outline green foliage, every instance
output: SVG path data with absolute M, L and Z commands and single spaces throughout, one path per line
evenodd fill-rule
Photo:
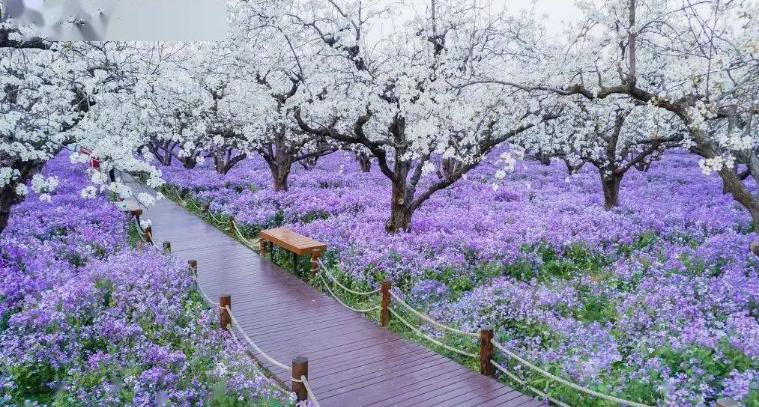
M 55 368 L 49 364 L 43 363 L 30 363 L 10 368 L 9 374 L 16 386 L 11 395 L 43 403 L 52 401 L 53 398 L 57 390 L 47 385 L 52 382 L 57 382 L 65 376 L 65 371 L 61 368 Z
M 329 213 L 325 211 L 313 211 L 305 214 L 298 219 L 301 223 L 306 224 L 310 223 L 316 220 L 324 220 L 329 218 Z
M 742 372 L 751 369 L 759 369 L 759 360 L 752 359 L 739 350 L 731 346 L 724 338 L 718 345 L 716 350 L 694 345 L 682 350 L 675 350 L 668 348 L 660 349 L 654 354 L 661 359 L 663 363 L 669 367 L 672 372 L 680 372 L 690 375 L 696 374 L 693 370 L 694 366 L 703 371 L 705 376 L 717 378 L 727 377 L 729 373 L 735 370 Z
M 540 256 L 542 263 L 537 273 L 534 277 L 541 281 L 549 281 L 553 279 L 568 279 L 578 274 L 587 274 L 594 275 L 603 273 L 603 269 L 611 262 L 601 255 L 593 252 L 582 245 L 576 244 L 568 247 L 561 253 L 557 252 L 554 248 L 544 245 L 535 248 L 535 252 Z
M 746 397 L 744 401 L 747 407 L 759 407 L 759 389 L 752 389 Z
M 272 399 L 264 399 L 250 400 L 246 398 L 241 399 L 237 396 L 233 394 L 228 394 L 225 383 L 218 383 L 213 386 L 212 396 L 208 406 L 215 407 L 283 407 L 288 405 L 278 400 Z

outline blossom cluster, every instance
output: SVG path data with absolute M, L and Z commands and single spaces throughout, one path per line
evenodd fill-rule
M 247 160 L 222 177 L 206 166 L 190 170 L 170 166 L 163 170 L 168 182 L 217 213 L 232 216 L 249 231 L 284 225 L 329 244 L 329 254 L 344 272 L 373 284 L 385 277 L 391 278 L 407 299 L 442 320 L 472 331 L 483 325 L 497 326 L 497 337 L 524 356 L 571 380 L 611 393 L 653 403 L 663 401 L 671 405 L 707 405 L 720 397 L 756 401 L 759 396 L 758 262 L 747 250 L 754 236 L 748 214 L 723 193 L 719 180 L 701 174 L 697 159 L 684 152 L 670 152 L 644 173 L 632 172 L 622 182 L 620 208 L 604 211 L 599 174 L 588 166 L 570 177 L 559 161 L 547 166 L 534 162 L 520 162 L 513 173 L 494 175 L 500 167 L 483 164 L 454 186 L 436 194 L 415 213 L 410 233 L 386 234 L 383 225 L 389 215 L 390 187 L 379 170 L 363 173 L 347 154 L 337 153 L 320 160 L 313 170 L 298 169 L 291 175 L 289 192 L 272 192 L 267 166 L 259 160 Z
M 61 180 L 50 202 L 31 198 L 15 208 L 9 225 L 0 237 L 0 405 L 14 404 L 110 406 L 135 405 L 244 405 L 271 400 L 283 404 L 291 403 L 290 395 L 261 373 L 243 348 L 217 325 L 215 312 L 204 304 L 185 265 L 151 248 L 136 250 L 129 247 L 127 233 L 128 220 L 104 195 L 82 201 L 81 190 L 89 182 L 82 166 L 70 164 L 65 154 L 46 164 L 45 174 Z

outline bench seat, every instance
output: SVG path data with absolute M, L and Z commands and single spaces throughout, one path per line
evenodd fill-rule
M 314 239 L 301 235 L 286 227 L 281 227 L 277 228 L 264 230 L 259 233 L 259 249 L 261 257 L 265 257 L 267 253 L 267 244 L 271 245 L 275 245 L 293 253 L 294 259 L 294 268 L 297 268 L 297 256 L 309 255 L 311 258 L 311 268 L 312 272 L 318 271 L 318 258 L 326 251 L 327 245 Z

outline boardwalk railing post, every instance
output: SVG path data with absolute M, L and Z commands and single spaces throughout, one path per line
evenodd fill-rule
M 234 234 L 235 224 L 234 217 L 230 217 L 228 225 L 228 229 L 230 233 Z
M 301 356 L 297 356 L 292 361 L 291 369 L 292 375 L 292 386 L 291 390 L 297 395 L 297 401 L 304 401 L 308 399 L 308 392 L 305 385 L 301 380 L 301 376 L 308 378 L 308 358 Z
M 143 212 L 142 209 L 134 209 L 130 211 L 131 215 L 135 218 L 138 223 L 140 222 L 140 218 Z
M 231 295 L 223 295 L 219 297 L 220 317 L 220 325 L 222 329 L 229 330 L 231 323 L 231 316 L 227 310 L 228 307 L 231 311 Z
M 147 242 L 152 244 L 153 243 L 152 230 L 152 226 L 147 226 L 144 230 L 144 237 Z
M 381 291 L 382 295 L 381 304 L 380 321 L 382 326 L 385 327 L 389 326 L 390 320 L 390 313 L 389 308 L 391 301 L 390 291 L 391 287 L 391 282 L 388 280 L 384 280 L 381 285 Z
M 167 255 L 171 254 L 171 243 L 167 241 L 165 242 L 163 242 L 163 253 Z
M 193 277 L 197 277 L 197 275 L 198 265 L 197 260 L 188 260 L 188 267 L 190 272 Z
M 493 376 L 495 373 L 495 368 L 491 361 L 494 356 L 494 348 L 492 343 L 493 335 L 493 329 L 489 327 L 483 327 L 480 331 L 480 373 L 487 376 Z

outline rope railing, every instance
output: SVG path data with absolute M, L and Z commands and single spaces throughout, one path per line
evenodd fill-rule
M 286 371 L 291 374 L 291 382 L 302 384 L 306 390 L 306 396 L 311 401 L 314 406 L 319 407 L 319 403 L 305 375 L 306 371 L 295 374 L 296 365 L 295 362 L 299 358 L 294 359 L 292 367 L 285 364 L 279 361 L 264 351 L 261 347 L 256 344 L 244 330 L 231 309 L 231 297 L 227 295 L 221 296 L 219 302 L 213 301 L 207 293 L 202 288 L 197 277 L 197 261 L 191 259 L 188 264 L 191 273 L 191 277 L 197 289 L 204 301 L 213 307 L 224 311 L 220 313 L 220 323 L 222 328 L 227 330 L 235 341 L 239 343 L 243 343 L 236 332 L 237 330 L 244 340 L 248 347 L 253 349 L 257 354 L 272 365 Z M 225 323 L 225 313 L 227 318 Z M 253 352 L 249 354 L 253 357 Z M 293 386 L 293 391 L 297 393 L 294 388 Z
M 251 249 L 253 249 L 253 247 L 249 244 L 248 239 L 242 234 L 233 218 L 231 222 L 233 229 L 236 234 L 238 239 L 247 247 Z
M 349 288 L 339 282 L 336 277 L 329 272 L 327 267 L 323 263 L 321 259 L 319 259 L 318 262 L 325 274 L 333 283 L 337 285 L 343 290 L 352 294 L 362 296 L 367 296 L 379 293 L 380 292 L 380 288 L 370 291 L 357 291 Z
M 231 321 L 232 329 L 236 328 L 240 333 L 247 344 L 257 352 L 261 356 L 271 364 L 292 374 L 293 371 L 291 367 L 285 364 L 280 362 L 268 354 L 253 341 L 242 328 L 238 321 L 232 312 L 230 307 L 226 304 L 223 308 L 229 316 Z M 318 401 L 305 375 L 301 375 L 299 380 L 294 377 L 290 379 L 297 383 L 302 383 L 306 389 L 308 398 L 318 407 L 319 407 Z
M 194 279 L 196 287 L 203 298 L 207 303 L 215 307 L 217 307 L 220 305 L 219 302 L 216 302 L 212 300 L 211 299 L 205 292 L 201 287 L 197 279 Z
M 490 361 L 496 369 L 500 371 L 519 384 L 523 386 L 539 396 L 545 400 L 548 400 L 557 405 L 561 407 L 572 407 L 567 404 L 557 399 L 551 397 L 550 395 L 543 391 L 530 385 L 524 380 L 501 365 L 495 361 L 491 359 Z
M 415 309 L 404 301 L 401 297 L 391 291 L 391 295 L 393 299 L 394 299 L 415 315 L 433 325 L 443 330 L 458 334 L 475 338 L 479 338 L 479 333 L 474 333 L 466 332 L 449 326 L 441 323 L 433 319 L 427 315 Z
M 304 386 L 306 388 L 309 400 L 317 407 L 320 407 L 319 403 L 308 381 L 306 376 L 302 375 L 301 374 L 300 379 L 290 379 L 293 381 L 297 383 L 302 383 Z
M 365 292 L 353 290 L 340 283 L 334 276 L 330 274 L 325 264 L 320 259 L 318 262 L 323 272 L 318 274 L 326 289 L 335 300 L 345 307 L 355 312 L 366 313 L 382 309 L 382 306 L 376 306 L 366 309 L 356 309 L 346 304 L 337 297 L 330 287 L 324 276 L 325 275 L 335 284 L 347 292 L 357 295 L 367 296 L 382 292 L 381 288 Z M 479 355 L 456 348 L 438 340 L 426 334 L 419 328 L 409 322 L 393 309 L 388 307 L 387 311 L 393 315 L 404 325 L 417 335 L 438 346 L 455 353 L 466 357 L 475 358 Z M 392 292 L 388 291 L 390 296 L 395 299 L 416 315 L 422 318 L 438 327 L 452 332 L 461 334 L 472 337 L 479 337 L 479 335 L 461 331 L 438 322 L 413 308 Z
M 604 394 L 582 386 L 562 378 L 551 373 L 531 363 L 505 348 L 502 344 L 494 340 L 490 340 L 493 346 L 511 358 L 517 361 L 521 364 L 553 381 L 564 385 L 585 394 L 612 402 L 633 407 L 652 407 L 648 405 L 627 400 Z
M 228 306 L 223 307 L 226 311 L 230 317 L 233 326 L 237 326 L 246 342 L 270 363 L 275 366 L 287 371 L 290 371 L 290 367 L 278 361 L 269 355 L 264 351 L 253 341 L 250 338 L 242 329 L 239 323 L 234 315 L 231 310 L 232 309 Z
M 476 354 L 467 352 L 457 348 L 453 347 L 427 335 L 418 328 L 414 326 L 402 317 L 391 307 L 389 310 L 391 314 L 416 334 L 421 337 L 445 349 L 450 351 L 467 357 L 474 358 L 479 357 Z
M 375 306 L 370 308 L 364 309 L 358 309 L 350 306 L 341 301 L 337 296 L 332 290 L 327 282 L 324 278 L 322 274 L 318 274 L 320 278 L 324 284 L 324 286 L 333 298 L 344 307 L 349 309 L 355 312 L 362 313 L 367 313 L 379 310 L 381 306 Z

